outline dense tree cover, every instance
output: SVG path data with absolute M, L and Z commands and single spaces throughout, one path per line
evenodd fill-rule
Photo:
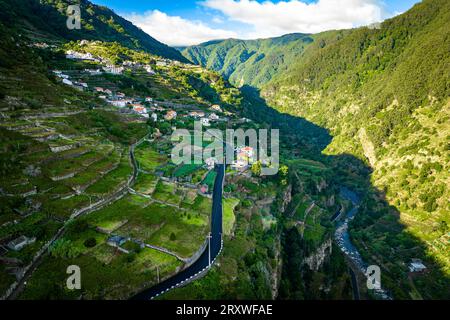
M 280 111 L 302 115 L 315 120 L 319 124 L 329 127 L 337 126 L 338 121 L 350 121 L 352 117 L 344 119 L 333 116 L 350 103 L 360 104 L 365 106 L 353 114 L 360 119 L 356 127 L 366 124 L 370 128 L 367 133 L 373 143 L 379 148 L 392 135 L 397 127 L 408 125 L 411 121 L 411 113 L 417 108 L 432 101 L 437 111 L 447 99 L 450 89 L 450 75 L 442 70 L 448 70 L 450 66 L 450 57 L 448 53 L 450 8 L 448 1 L 436 0 L 429 0 L 415 6 L 412 10 L 400 16 L 384 22 L 380 29 L 362 28 L 340 34 L 323 46 L 316 43 L 307 48 L 304 55 L 287 72 L 280 74 L 265 87 L 263 94 L 275 103 Z M 294 108 L 276 95 L 287 94 L 298 99 L 297 104 Z M 312 109 L 312 95 L 320 95 L 321 98 Z M 282 89 L 287 87 L 294 87 L 290 92 Z
M 275 75 L 286 70 L 313 40 L 312 36 L 307 34 L 290 34 L 280 37 L 271 39 L 249 40 L 243 40 L 231 39 L 220 41 L 211 41 L 195 46 L 188 47 L 183 51 L 183 55 L 192 62 L 217 71 L 226 77 L 234 84 L 239 85 L 246 84 L 255 86 L 259 86 L 266 83 Z

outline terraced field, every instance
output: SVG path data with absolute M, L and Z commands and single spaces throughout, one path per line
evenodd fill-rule
M 19 251 L 7 250 L 4 257 L 13 261 L 11 265 L 0 270 L 2 284 L 11 284 L 15 278 L 13 273 L 31 262 L 36 253 L 46 244 L 77 210 L 88 207 L 106 197 L 125 185 L 132 173 L 132 168 L 129 162 L 128 148 L 114 139 L 110 140 L 108 130 L 100 124 L 97 130 L 86 129 L 74 121 L 74 116 L 85 123 L 91 119 L 103 114 L 80 109 L 64 114 L 64 110 L 55 113 L 50 109 L 40 109 L 29 112 L 23 120 L 12 121 L 8 120 L 9 111 L 1 113 L 6 117 L 0 123 L 1 148 L 0 153 L 1 160 L 0 197 L 0 241 L 4 244 L 22 235 L 37 240 Z

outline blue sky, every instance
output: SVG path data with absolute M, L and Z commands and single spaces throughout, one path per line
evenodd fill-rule
M 339 29 L 356 27 L 380 21 L 406 11 L 420 0 L 282 0 L 144 0 L 91 0 L 92 2 L 106 6 L 128 19 L 155 38 L 170 45 L 177 46 L 191 45 L 215 39 L 232 38 L 240 38 L 247 39 L 271 37 L 294 32 L 314 33 L 332 29 Z

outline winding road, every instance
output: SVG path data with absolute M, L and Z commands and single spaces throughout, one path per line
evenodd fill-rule
M 168 291 L 175 288 L 188 283 L 197 278 L 209 269 L 214 263 L 223 248 L 222 231 L 222 212 L 223 214 L 222 201 L 223 187 L 225 175 L 225 164 L 217 164 L 215 168 L 217 174 L 214 185 L 211 220 L 211 237 L 208 245 L 198 259 L 191 265 L 182 271 L 152 287 L 141 292 L 130 299 L 135 300 L 149 300 L 155 298 Z

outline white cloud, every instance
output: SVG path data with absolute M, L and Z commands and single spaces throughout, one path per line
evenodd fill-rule
M 242 36 L 246 38 L 267 37 L 279 36 L 284 34 L 297 32 L 310 33 L 314 33 L 334 29 L 343 29 L 366 25 L 383 20 L 385 16 L 382 7 L 381 2 L 376 0 L 319 0 L 316 2 L 308 3 L 297 0 L 284 1 L 276 3 L 269 1 L 261 3 L 254 0 L 205 0 L 201 4 L 208 8 L 217 10 L 227 17 L 231 20 L 247 24 L 253 27 L 253 31 Z
M 236 32 L 220 29 L 215 29 L 210 27 L 199 21 L 190 21 L 177 16 L 170 16 L 165 13 L 158 10 L 154 10 L 139 14 L 135 13 L 127 15 L 125 17 L 151 36 L 164 43 L 173 46 L 181 46 L 194 45 L 214 39 L 236 38 L 237 36 Z
M 214 17 L 213 17 L 212 21 L 217 24 L 221 24 L 225 22 L 224 21 L 221 17 L 217 16 L 216 16 Z

